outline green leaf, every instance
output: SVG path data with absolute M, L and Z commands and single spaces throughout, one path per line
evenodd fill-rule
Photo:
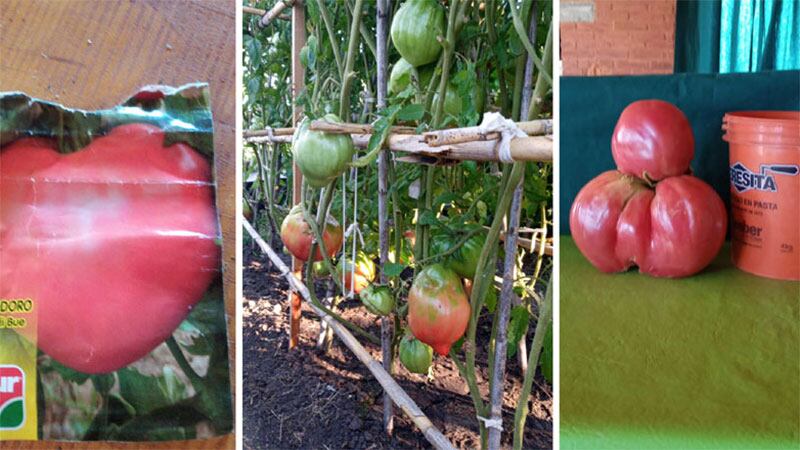
M 146 376 L 134 369 L 124 368 L 118 371 L 119 384 L 120 388 L 120 396 L 135 409 L 137 415 L 143 415 L 154 409 L 165 406 L 170 404 L 165 393 L 161 389 L 156 377 Z
M 379 152 L 390 133 L 400 107 L 398 104 L 390 107 L 381 113 L 381 117 L 373 123 L 373 132 L 368 143 L 367 154 L 350 164 L 352 167 L 365 167 L 373 163 L 377 158 Z
M 50 359 L 50 365 L 64 380 L 69 382 L 73 382 L 80 385 L 86 382 L 91 376 L 88 374 L 76 371 L 63 365 L 54 359 Z
M 407 266 L 403 264 L 393 263 L 386 263 L 383 267 L 384 274 L 388 277 L 396 277 L 400 275 Z
M 446 192 L 439 195 L 434 199 L 433 204 L 435 206 L 453 202 L 460 199 L 459 194 L 452 192 Z
M 519 341 L 526 335 L 529 325 L 530 319 L 530 315 L 527 309 L 524 305 L 519 305 L 512 308 L 510 321 L 508 329 L 508 345 L 507 347 L 508 357 L 513 357 L 517 352 Z
M 553 344 L 552 323 L 548 328 L 544 340 L 540 358 L 540 367 L 542 374 L 546 380 L 552 384 L 553 380 L 553 357 L 554 351 Z
M 420 216 L 418 220 L 421 225 L 439 225 L 441 222 L 437 219 L 436 214 L 432 211 L 428 210 L 423 212 Z
M 418 104 L 410 104 L 402 108 L 397 114 L 397 119 L 401 121 L 414 121 L 419 120 L 424 116 L 425 110 L 424 105 Z

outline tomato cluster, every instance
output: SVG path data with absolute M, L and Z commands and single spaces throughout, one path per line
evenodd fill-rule
M 583 187 L 573 203 L 570 214 L 570 228 L 576 244 L 585 257 L 602 272 L 621 272 L 636 264 L 641 272 L 658 277 L 683 277 L 693 275 L 707 266 L 717 254 L 725 239 L 727 220 L 726 208 L 719 196 L 708 184 L 689 174 L 689 165 L 694 153 L 694 140 L 689 122 L 680 110 L 672 104 L 657 100 L 645 100 L 632 103 L 624 110 L 617 123 L 612 141 L 612 151 L 618 170 L 604 172 Z

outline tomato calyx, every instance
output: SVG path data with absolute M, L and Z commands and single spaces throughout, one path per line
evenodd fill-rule
M 656 184 L 660 180 L 656 180 L 652 178 L 651 178 L 647 171 L 644 171 L 641 178 L 647 185 L 649 188 L 654 189 Z

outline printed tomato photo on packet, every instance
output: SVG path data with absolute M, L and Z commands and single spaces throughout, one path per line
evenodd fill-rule
M 0 2 L 3 31 L 0 36 L 0 185 L 0 447 L 7 448 L 63 448 L 118 448 L 121 442 L 140 442 L 143 448 L 196 448 L 196 442 L 222 449 L 234 449 L 234 279 L 225 263 L 235 255 L 233 224 L 235 171 L 228 162 L 234 159 L 233 120 L 234 91 L 219 81 L 233 78 L 235 40 L 226 34 L 235 19 L 234 2 L 192 2 L 178 7 L 172 2 L 131 3 L 88 1 L 66 2 Z M 172 30 L 171 23 L 197 21 L 192 14 L 210 9 L 220 19 L 201 40 L 191 40 Z M 218 46 L 220 60 L 202 67 L 189 64 L 208 45 Z M 30 29 L 47 30 L 67 20 L 72 31 L 55 40 Z

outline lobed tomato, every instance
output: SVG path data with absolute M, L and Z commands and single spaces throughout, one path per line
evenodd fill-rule
M 293 137 L 292 150 L 294 161 L 310 186 L 317 188 L 324 187 L 337 178 L 347 167 L 351 160 L 355 150 L 351 136 L 346 134 L 336 134 L 310 130 L 310 121 L 307 117 L 298 126 Z M 323 118 L 330 122 L 341 123 L 340 119 L 334 114 L 327 114 Z
M 422 66 L 436 61 L 443 47 L 436 38 L 444 35 L 445 23 L 445 14 L 444 10 L 437 0 L 406 0 L 395 13 L 391 27 L 391 35 L 393 44 L 403 58 L 414 67 Z
M 607 171 L 592 180 L 580 191 L 571 208 L 570 225 L 572 235 L 578 248 L 593 265 L 603 272 L 621 272 L 636 264 L 641 272 L 660 277 L 683 277 L 697 273 L 709 264 L 721 248 L 726 234 L 727 216 L 725 205 L 713 189 L 698 178 L 688 175 L 666 178 L 651 188 L 644 181 L 617 171 Z

